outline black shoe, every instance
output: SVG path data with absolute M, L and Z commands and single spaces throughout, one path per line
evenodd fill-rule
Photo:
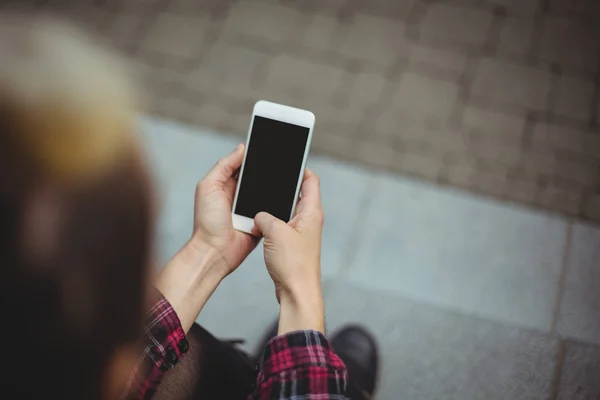
M 336 353 L 345 362 L 350 377 L 362 392 L 366 393 L 370 398 L 374 394 L 378 373 L 378 367 L 379 359 L 377 347 L 375 340 L 372 335 L 363 328 L 358 326 L 347 326 L 335 333 L 330 341 Z

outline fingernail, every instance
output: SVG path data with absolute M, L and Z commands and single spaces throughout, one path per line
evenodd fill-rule
M 241 143 L 236 147 L 236 151 L 238 151 L 242 149 L 243 147 L 243 143 Z

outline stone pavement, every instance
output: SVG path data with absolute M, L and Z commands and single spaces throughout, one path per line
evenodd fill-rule
M 311 109 L 318 116 L 313 150 L 394 172 L 572 216 L 600 221 L 600 93 L 598 89 L 600 44 L 600 2 L 591 0 L 100 0 L 1 0 L 8 8 L 47 9 L 67 16 L 111 42 L 131 57 L 136 73 L 148 93 L 148 108 L 155 114 L 199 126 L 207 126 L 245 136 L 253 103 L 260 98 Z
M 328 332 L 348 323 L 363 323 L 375 334 L 381 347 L 382 373 L 376 400 L 590 400 L 600 398 L 600 226 L 574 221 L 567 217 L 502 202 L 313 154 L 308 163 L 320 176 L 325 220 L 323 236 L 322 261 Z M 221 156 L 228 153 L 239 143 L 237 138 L 148 117 L 142 123 L 142 141 L 148 153 L 163 201 L 158 223 L 159 266 L 163 264 L 190 238 L 195 184 Z M 197 321 L 221 338 L 244 338 L 247 350 L 254 350 L 278 312 L 273 285 L 265 269 L 261 245 L 234 273 L 224 280 L 201 313 Z

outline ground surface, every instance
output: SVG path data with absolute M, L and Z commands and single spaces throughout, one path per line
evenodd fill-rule
M 598 73 L 600 49 L 600 2 L 591 0 L 152 0 L 2 0 L 8 7 L 46 9 L 65 15 L 101 35 L 131 57 L 137 74 L 148 93 L 149 107 L 154 113 L 184 122 L 244 136 L 253 104 L 258 99 L 267 99 L 310 109 L 318 116 L 313 150 L 414 177 L 574 216 L 600 221 L 600 150 Z
M 320 176 L 326 217 L 322 258 L 329 332 L 346 323 L 362 323 L 369 327 L 380 341 L 383 363 L 379 400 L 470 399 L 597 399 L 600 395 L 600 298 L 600 228 L 553 214 L 534 210 L 353 165 L 330 158 L 312 156 L 309 164 Z M 221 155 L 229 153 L 238 143 L 235 138 L 155 119 L 144 120 L 142 137 L 163 195 L 159 226 L 159 265 L 163 265 L 189 237 L 191 230 L 193 195 L 196 183 Z M 266 273 L 260 246 L 239 269 L 222 283 L 197 320 L 220 337 L 247 339 L 247 348 L 252 350 L 278 313 L 273 286 Z

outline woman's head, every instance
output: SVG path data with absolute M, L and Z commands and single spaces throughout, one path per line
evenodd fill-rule
M 58 395 L 64 398 L 99 398 L 113 395 L 115 371 L 127 363 L 127 356 L 140 334 L 145 283 L 151 251 L 151 205 L 149 181 L 133 137 L 135 105 L 129 83 L 116 59 L 77 32 L 54 22 L 5 16 L 0 18 L 0 255 L 2 265 L 0 284 L 0 306 L 3 311 L 1 337 L 10 373 L 2 377 L 3 395 L 21 398 Z

